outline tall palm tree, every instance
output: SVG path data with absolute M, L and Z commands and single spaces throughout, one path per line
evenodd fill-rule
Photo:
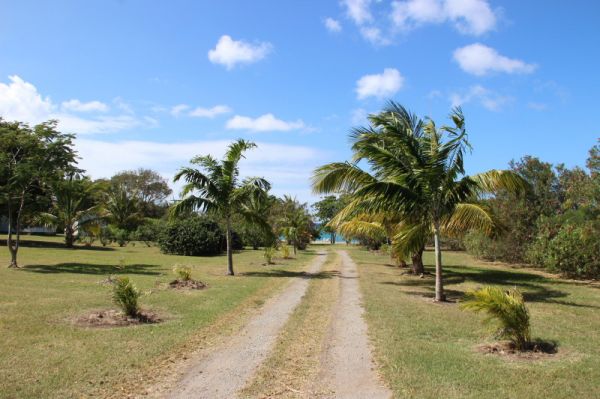
M 266 196 L 271 184 L 264 179 L 255 177 L 247 178 L 240 182 L 238 165 L 245 151 L 252 149 L 256 147 L 254 143 L 240 139 L 229 145 L 223 160 L 218 161 L 210 155 L 204 156 L 198 156 L 192 159 L 191 163 L 201 168 L 184 167 L 174 176 L 175 183 L 182 178 L 186 181 L 181 194 L 183 199 L 174 204 L 169 210 L 173 217 L 195 211 L 214 213 L 224 219 L 226 224 L 226 232 L 228 267 L 228 275 L 234 275 L 232 251 L 232 216 L 237 213 L 249 222 L 270 231 L 270 227 L 263 216 L 252 211 L 252 207 L 248 205 L 253 196 Z
M 405 218 L 394 237 L 394 246 L 399 253 L 415 253 L 425 241 L 433 236 L 435 248 L 436 280 L 435 289 L 435 301 L 444 301 L 442 266 L 441 233 L 458 234 L 475 228 L 490 234 L 497 228 L 490 210 L 478 201 L 481 196 L 502 189 L 513 192 L 524 190 L 528 185 L 521 177 L 511 171 L 493 170 L 471 176 L 466 176 L 464 166 L 464 152 L 470 148 L 465 128 L 464 117 L 460 108 L 455 108 L 450 115 L 453 125 L 438 128 L 431 119 L 421 120 L 398 104 L 390 102 L 383 112 L 369 117 L 370 127 L 354 129 L 351 135 L 354 155 L 353 162 L 333 163 L 317 168 L 313 176 L 313 188 L 316 193 L 349 192 L 352 199 L 345 212 L 383 213 L 392 210 Z M 370 166 L 370 172 L 364 170 L 357 164 L 363 160 Z

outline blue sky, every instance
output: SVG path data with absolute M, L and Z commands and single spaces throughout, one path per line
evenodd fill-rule
M 312 200 L 308 179 L 314 166 L 349 157 L 347 134 L 352 126 L 365 123 L 365 114 L 378 111 L 388 98 L 397 101 L 422 116 L 430 116 L 441 124 L 453 105 L 462 105 L 474 151 L 467 161 L 468 172 L 505 167 L 509 161 L 530 153 L 552 163 L 564 162 L 567 166 L 584 165 L 587 152 L 600 136 L 598 124 L 600 77 L 600 2 L 584 1 L 407 0 L 283 1 L 69 1 L 37 2 L 24 0 L 16 2 L 0 1 L 0 116 L 36 123 L 49 118 L 60 118 L 62 130 L 78 134 L 77 147 L 83 158 L 80 163 L 94 177 L 104 177 L 123 169 L 149 166 L 169 178 L 195 154 L 221 154 L 228 141 L 239 137 L 256 141 L 260 145 L 241 166 L 244 174 L 263 175 L 273 182 L 275 194 L 291 193 L 302 200 Z

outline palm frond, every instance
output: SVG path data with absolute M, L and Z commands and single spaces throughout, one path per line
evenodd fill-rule
M 443 223 L 442 227 L 445 234 L 455 237 L 459 236 L 471 230 L 476 230 L 490 236 L 494 233 L 497 227 L 490 209 L 486 205 L 475 203 L 461 203 L 456 205 L 454 211 Z

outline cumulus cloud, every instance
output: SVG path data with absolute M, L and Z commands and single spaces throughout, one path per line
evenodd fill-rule
M 141 125 L 142 121 L 130 114 L 112 115 L 92 115 L 84 117 L 73 113 L 103 113 L 108 111 L 109 107 L 100 101 L 82 102 L 76 99 L 63 102 L 60 106 L 53 103 L 50 97 L 41 95 L 33 84 L 27 82 L 17 75 L 9 76 L 9 83 L 0 83 L 0 116 L 7 120 L 16 120 L 33 124 L 37 124 L 54 118 L 59 121 L 58 128 L 64 131 L 80 134 L 101 133 L 114 132 L 131 128 Z
M 252 118 L 244 116 L 236 115 L 226 122 L 226 129 L 237 129 L 254 131 L 258 132 L 273 131 L 287 131 L 305 128 L 305 124 L 302 120 L 290 121 L 286 121 L 276 118 L 273 114 L 269 113 L 256 118 Z
M 193 117 L 213 118 L 219 115 L 228 113 L 233 112 L 231 108 L 225 105 L 216 105 L 216 106 L 209 108 L 198 107 L 190 111 L 189 115 Z
M 329 17 L 325 19 L 324 24 L 328 31 L 335 33 L 341 32 L 342 28 L 340 22 L 332 18 Z
M 220 159 L 230 144 L 229 140 L 181 142 L 126 141 L 110 142 L 101 140 L 77 139 L 75 145 L 81 157 L 80 166 L 94 178 L 109 177 L 120 171 L 144 167 L 152 168 L 170 181 L 177 170 L 182 166 L 187 165 L 190 159 L 199 154 L 210 154 Z M 257 148 L 247 152 L 246 157 L 240 163 L 240 169 L 243 176 L 263 176 L 273 184 L 273 194 L 293 193 L 299 195 L 303 201 L 311 198 L 309 184 L 311 171 L 331 156 L 320 150 L 306 146 L 289 145 L 257 142 Z M 111 154 L 111 162 L 106 162 L 106 154 Z M 177 195 L 180 187 L 172 184 Z
M 456 29 L 465 34 L 481 35 L 495 28 L 497 21 L 496 13 L 492 9 L 486 0 L 406 0 L 392 2 L 392 19 L 396 27 L 402 30 L 409 30 L 427 24 L 438 24 L 448 22 L 452 23 Z
M 99 101 L 82 102 L 76 99 L 74 99 L 67 101 L 63 102 L 61 106 L 64 110 L 68 111 L 81 112 L 106 112 L 110 109 L 107 105 Z
M 383 98 L 392 96 L 402 88 L 404 79 L 398 70 L 393 68 L 387 68 L 380 74 L 365 75 L 357 81 L 356 86 L 357 98 L 362 99 L 373 96 L 379 98 Z
M 345 6 L 348 17 L 352 19 L 356 24 L 361 25 L 367 22 L 371 22 L 373 19 L 370 9 L 371 0 L 343 0 L 342 3 Z
M 238 64 L 247 64 L 254 63 L 264 58 L 272 50 L 272 46 L 269 42 L 264 42 L 253 44 L 241 40 L 237 41 L 232 39 L 229 35 L 222 35 L 218 41 L 214 49 L 209 50 L 208 57 L 212 63 L 224 65 L 229 70 L 233 68 Z
M 500 54 L 494 49 L 479 43 L 475 43 L 455 50 L 453 54 L 454 59 L 464 71 L 478 76 L 482 76 L 492 72 L 502 72 L 511 74 L 516 73 L 520 73 L 524 74 L 533 72 L 538 67 L 534 64 L 530 64 L 518 59 L 509 58 Z
M 453 107 L 460 106 L 470 102 L 477 102 L 490 111 L 499 111 L 513 100 L 510 96 L 501 95 L 490 90 L 480 85 L 474 85 L 464 92 L 462 93 L 453 93 L 449 96 Z
M 171 115 L 178 117 L 188 110 L 189 110 L 190 106 L 186 104 L 179 104 L 174 106 L 173 106 L 170 111 Z

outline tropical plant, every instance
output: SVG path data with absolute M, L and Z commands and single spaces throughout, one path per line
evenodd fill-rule
M 483 312 L 488 315 L 484 320 L 484 324 L 491 324 L 497 337 L 510 340 L 518 350 L 522 350 L 526 349 L 531 340 L 530 329 L 530 316 L 522 295 L 516 288 L 508 290 L 497 287 L 487 286 L 479 289 L 467 291 L 461 307 L 463 309 L 478 312 Z
M 245 151 L 257 147 L 254 143 L 240 139 L 230 144 L 222 161 L 218 161 L 211 156 L 198 156 L 192 159 L 191 163 L 200 167 L 200 169 L 189 167 L 181 168 L 174 178 L 176 182 L 183 178 L 186 182 L 182 191 L 182 199 L 170 207 L 172 217 L 196 211 L 214 213 L 225 220 L 228 264 L 227 274 L 233 275 L 232 218 L 234 214 L 238 214 L 245 219 L 265 229 L 265 231 L 270 230 L 270 226 L 265 219 L 245 206 L 254 196 L 266 196 L 271 185 L 264 179 L 256 177 L 247 178 L 240 183 L 238 165 Z
M 289 259 L 290 257 L 290 250 L 288 245 L 286 244 L 282 244 L 280 248 L 283 260 L 284 259 Z
M 312 237 L 313 231 L 313 223 L 305 203 L 300 203 L 296 198 L 286 195 L 280 201 L 280 217 L 277 223 L 281 232 L 288 243 L 292 245 L 294 254 L 297 255 L 297 249 L 305 249 Z
M 182 281 L 191 281 L 192 279 L 192 268 L 188 266 L 176 265 L 173 267 L 173 271 L 178 278 Z
M 103 216 L 109 220 L 113 225 L 120 229 L 131 231 L 141 224 L 143 220 L 141 213 L 139 211 L 139 201 L 137 196 L 133 195 L 127 190 L 125 186 L 118 184 L 113 184 L 106 193 L 106 197 L 104 203 L 104 212 Z
M 199 256 L 216 255 L 221 253 L 224 235 L 218 224 L 206 216 L 202 217 L 197 215 L 184 219 L 172 220 L 158 237 L 158 243 L 160 248 L 163 253 L 188 256 Z
M 267 265 L 273 264 L 273 258 L 275 254 L 276 249 L 274 247 L 270 246 L 269 247 L 265 247 L 264 251 L 263 256 Z
M 141 293 L 128 277 L 118 277 L 114 280 L 113 291 L 113 300 L 116 305 L 120 307 L 125 315 L 132 317 L 138 317 L 139 313 L 139 309 L 138 300 L 141 295 Z
M 438 128 L 430 118 L 423 121 L 396 103 L 390 102 L 383 112 L 369 117 L 370 127 L 354 129 L 351 135 L 354 155 L 353 162 L 340 162 L 328 164 L 316 169 L 313 176 L 313 190 L 318 193 L 346 192 L 350 194 L 350 204 L 340 212 L 347 215 L 359 213 L 378 214 L 392 210 L 403 218 L 393 239 L 394 248 L 401 257 L 418 252 L 431 236 L 434 240 L 436 273 L 435 301 L 444 301 L 441 241 L 442 231 L 449 236 L 462 234 L 475 228 L 491 235 L 497 227 L 489 208 L 479 202 L 481 195 L 503 189 L 512 192 L 521 191 L 528 186 L 520 176 L 510 171 L 493 170 L 472 176 L 465 176 L 464 163 L 465 151 L 469 149 L 463 115 L 460 108 L 455 108 L 450 116 L 454 125 Z M 358 163 L 365 160 L 372 172 L 362 170 Z

